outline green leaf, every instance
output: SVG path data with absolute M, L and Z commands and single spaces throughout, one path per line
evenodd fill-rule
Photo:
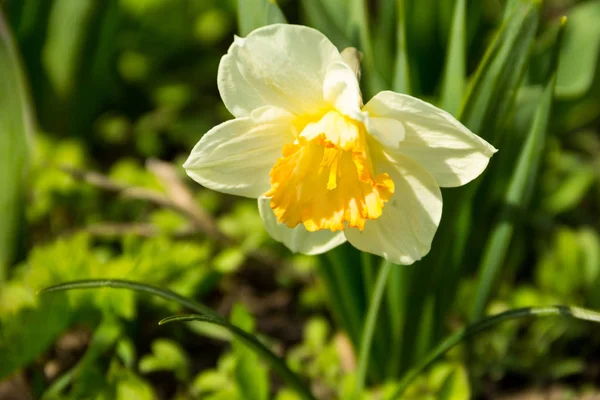
M 399 266 L 395 266 L 389 262 L 384 262 L 380 269 L 372 296 L 370 300 L 366 318 L 364 325 L 359 349 L 360 349 L 356 380 L 355 393 L 355 397 L 358 398 L 364 389 L 370 355 L 371 346 L 379 311 L 385 290 L 388 277 L 392 268 L 402 268 Z
M 2 357 L 0 364 L 0 380 L 14 373 L 17 369 L 21 368 L 35 360 L 41 353 L 50 347 L 58 335 L 69 326 L 71 318 L 67 297 L 63 294 L 43 302 L 36 308 L 23 308 L 15 315 L 9 315 L 8 319 L 0 321 L 0 353 Z M 6 297 L 1 300 L 8 300 Z
M 257 355 L 240 340 L 236 338 L 233 341 L 234 354 L 237 360 L 235 368 L 235 377 L 241 394 L 244 399 L 253 400 L 264 400 L 268 399 L 269 389 L 269 382 L 268 371 L 260 363 Z M 231 313 L 231 322 L 251 334 L 254 331 L 255 321 L 248 311 L 244 308 L 242 304 L 235 304 Z
M 168 300 L 174 301 L 182 306 L 204 315 L 187 315 L 170 317 L 163 320 L 158 324 L 179 321 L 201 321 L 224 327 L 258 353 L 281 377 L 287 384 L 301 395 L 303 399 L 314 400 L 312 395 L 297 375 L 292 372 L 281 358 L 276 355 L 252 335 L 226 321 L 213 310 L 207 306 L 168 290 L 145 284 L 130 281 L 106 279 L 102 280 L 86 280 L 69 282 L 49 287 L 40 291 L 41 294 L 77 289 L 102 288 L 113 288 L 130 290 L 153 295 Z
M 116 387 L 116 400 L 128 400 L 132 399 L 139 400 L 153 400 L 157 398 L 151 385 L 140 377 L 130 371 L 124 370 L 119 375 Z
M 600 17 L 600 0 L 578 3 L 568 14 L 569 22 L 565 30 L 561 51 L 563 55 L 559 63 L 556 90 L 557 95 L 561 97 L 574 98 L 580 97 L 590 90 L 595 75 L 600 53 Z
M 449 41 L 448 51 L 446 57 L 441 97 L 441 107 L 453 115 L 457 115 L 466 85 L 466 53 L 467 49 L 466 38 L 466 0 L 456 0 L 454 9 Z
M 185 315 L 178 315 L 165 318 L 159 322 L 159 325 L 175 322 L 200 321 L 224 327 L 228 329 L 233 335 L 247 346 L 252 349 L 266 361 L 284 380 L 291 388 L 295 389 L 297 393 L 304 399 L 316 400 L 310 392 L 299 379 L 287 366 L 284 361 L 267 348 L 264 344 L 253 335 L 236 326 L 229 323 L 221 319 L 216 319 L 208 316 L 196 314 L 189 314 Z
M 458 364 L 447 376 L 444 380 L 438 396 L 438 400 L 467 400 L 471 398 L 471 394 L 470 389 L 468 376 L 464 367 Z
M 369 8 L 367 7 L 366 0 L 348 0 L 348 12 L 346 32 L 353 46 L 363 53 L 363 66 L 367 98 L 385 89 L 385 85 L 378 71 L 372 44 L 369 23 Z
M 517 159 L 514 171 L 504 198 L 504 205 L 499 219 L 493 228 L 485 246 L 480 267 L 480 280 L 478 285 L 476 298 L 472 311 L 471 320 L 477 320 L 481 318 L 501 266 L 504 262 L 516 223 L 519 219 L 519 211 L 523 212 L 528 201 L 537 176 L 537 173 L 545 145 L 547 132 L 556 80 L 556 66 L 557 58 L 555 57 L 554 71 L 547 82 L 536 111 L 532 125 L 522 150 Z M 563 23 L 558 33 L 557 42 L 555 46 L 555 55 L 558 50 L 560 43 L 560 38 L 564 25 Z
M 84 50 L 87 33 L 87 26 L 93 15 L 97 4 L 93 1 L 86 1 L 56 0 L 49 15 L 48 28 L 42 59 L 50 82 L 55 92 L 64 99 L 70 96 L 76 88 L 78 70 L 80 58 Z
M 28 142 L 33 132 L 32 122 L 33 118 L 28 96 L 24 74 L 13 37 L 0 7 L 0 180 L 2 187 L 0 194 L 0 208 L 2 215 L 0 222 L 0 284 L 6 279 L 8 267 L 12 264 L 14 260 L 19 228 L 22 212 L 25 175 L 28 152 Z
M 189 370 L 189 361 L 185 352 L 177 342 L 165 339 L 155 339 L 151 345 L 152 353 L 141 358 L 139 365 L 140 372 L 145 373 L 149 373 L 157 371 L 172 371 L 180 381 L 185 382 L 187 378 Z
M 274 0 L 237 0 L 238 7 L 237 11 L 238 19 L 238 29 L 240 35 L 245 36 L 252 31 L 263 26 L 279 23 L 288 23 L 284 15 Z
M 401 399 L 402 395 L 411 382 L 436 361 L 440 357 L 453 347 L 471 337 L 502 322 L 523 318 L 538 318 L 552 316 L 558 316 L 567 317 L 590 322 L 600 323 L 600 313 L 590 310 L 576 307 L 564 306 L 552 306 L 548 307 L 523 308 L 510 310 L 496 315 L 485 318 L 453 334 L 444 340 L 431 351 L 414 367 L 407 372 L 400 381 L 395 393 L 390 399 Z
M 94 372 L 95 366 L 95 362 L 110 349 L 115 346 L 122 333 L 122 327 L 113 319 L 107 318 L 97 327 L 87 349 L 85 354 L 81 359 L 74 367 L 54 381 L 50 387 L 44 393 L 43 398 L 52 398 L 61 397 L 62 393 L 71 383 L 74 387 L 72 391 L 86 397 L 90 393 L 83 393 L 87 389 L 85 383 L 78 387 L 83 377 Z M 75 397 L 79 397 L 75 393 Z
M 396 28 L 396 37 L 397 45 L 395 62 L 393 83 L 392 87 L 395 92 L 407 94 L 411 93 L 409 62 L 408 58 L 406 32 L 406 24 L 405 17 L 406 13 L 405 6 L 405 0 L 398 0 L 397 7 L 398 22 Z
M 486 53 L 468 87 L 459 119 L 474 132 L 497 145 L 494 140 L 495 130 L 502 126 L 506 121 L 506 117 L 510 110 L 526 68 L 531 48 L 539 22 L 539 2 L 533 1 L 520 1 L 493 40 Z
M 304 18 L 308 25 L 320 31 L 324 34 L 341 50 L 352 45 L 351 41 L 346 34 L 345 29 L 345 21 L 343 17 L 347 14 L 348 3 L 344 0 L 301 0 L 301 4 Z

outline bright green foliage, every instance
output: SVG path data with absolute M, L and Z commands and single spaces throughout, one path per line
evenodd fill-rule
M 28 142 L 31 138 L 33 127 L 33 117 L 29 102 L 24 75 L 14 39 L 0 7 L 0 78 L 0 133 L 0 183 L 2 187 L 0 194 L 0 208 L 3 216 L 0 225 L 0 284 L 6 279 L 8 267 L 14 262 L 21 226 L 23 210 L 24 188 L 26 176 L 28 150 Z
M 277 23 L 287 23 L 286 19 L 274 0 L 238 0 L 237 4 L 239 33 L 243 36 L 245 36 L 254 29 L 267 25 Z
M 172 371 L 176 378 L 184 382 L 187 380 L 189 372 L 189 362 L 184 351 L 176 342 L 165 339 L 157 339 L 151 344 L 152 353 L 141 358 L 139 362 L 139 370 L 143 373 L 150 373 L 158 371 Z
M 483 396 L 482 387 L 501 397 L 517 375 L 525 388 L 558 382 L 571 397 L 582 396 L 598 346 L 596 327 L 569 319 L 531 317 L 535 305 L 535 315 L 573 315 L 572 309 L 547 308 L 554 303 L 600 309 L 600 191 L 598 119 L 600 115 L 599 1 L 517 0 L 504 1 L 422 0 L 106 0 L 0 1 L 0 355 L 0 382 L 13 374 L 28 377 L 32 397 L 51 399 L 257 399 L 295 400 L 309 397 L 373 400 L 400 398 L 457 400 Z M 414 266 L 394 266 L 387 272 L 374 257 L 344 246 L 321 257 L 293 256 L 267 237 L 253 200 L 238 200 L 189 184 L 180 166 L 203 132 L 231 117 L 220 100 L 215 84 L 218 63 L 236 33 L 243 36 L 258 26 L 286 22 L 310 25 L 325 33 L 339 49 L 354 45 L 364 54 L 361 83 L 365 102 L 378 90 L 389 89 L 423 98 L 458 116 L 464 124 L 498 148 L 485 174 L 462 188 L 443 189 L 444 215 L 430 254 Z M 73 178 L 74 172 L 94 171 L 115 184 L 168 198 L 179 185 L 233 243 L 224 243 L 198 229 L 185 211 Z M 154 292 L 105 289 L 36 295 L 40 288 L 76 279 L 129 279 L 174 291 L 183 297 L 149 297 Z M 86 344 L 70 363 L 59 356 L 60 345 L 82 331 Z M 168 160 L 177 179 L 166 179 L 152 170 L 149 158 Z M 167 321 L 191 320 L 184 324 L 155 325 L 161 318 L 173 314 Z M 569 19 L 561 32 L 557 15 L 563 11 Z M 46 367 L 59 364 L 57 375 L 46 375 Z M 202 304 L 231 314 L 227 320 Z M 526 322 L 497 324 L 514 318 L 528 318 Z M 372 344 L 360 355 L 361 339 Z M 384 284 L 376 286 L 379 272 L 384 271 Z M 39 126 L 31 143 L 33 118 Z M 186 309 L 198 315 L 179 316 Z M 365 381 L 363 393 L 354 392 Z
M 600 51 L 600 27 L 596 22 L 600 17 L 600 1 L 596 0 L 579 4 L 568 13 L 569 22 L 565 30 L 562 59 L 558 67 L 557 86 L 557 95 L 561 97 L 576 98 L 581 97 L 589 91 L 595 78 Z

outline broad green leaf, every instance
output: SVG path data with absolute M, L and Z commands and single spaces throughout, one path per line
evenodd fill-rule
M 548 212 L 552 214 L 558 214 L 570 210 L 579 205 L 584 197 L 593 186 L 597 178 L 597 174 L 591 165 L 578 168 L 570 172 L 568 177 L 564 180 L 556 190 L 543 200 L 543 208 Z
M 133 399 L 138 400 L 153 400 L 157 398 L 151 385 L 147 382 L 132 372 L 131 371 L 123 370 L 119 376 L 116 386 L 116 400 L 129 400 Z
M 0 353 L 2 357 L 0 364 L 0 380 L 6 377 L 35 360 L 42 352 L 47 350 L 55 340 L 57 336 L 69 326 L 71 319 L 67 298 L 62 294 L 51 299 L 41 302 L 37 308 L 24 307 L 15 315 L 11 315 L 5 320 L 0 320 Z
M 288 23 L 284 15 L 278 6 L 275 0 L 237 0 L 238 8 L 237 12 L 238 18 L 238 29 L 240 35 L 245 36 L 253 30 L 263 26 L 279 23 Z
M 600 0 L 578 3 L 568 14 L 569 23 L 565 29 L 562 50 L 563 55 L 559 63 L 556 89 L 557 95 L 561 97 L 574 98 L 580 97 L 590 90 L 595 75 L 600 53 L 600 15 Z
M 240 393 L 244 399 L 253 400 L 264 400 L 268 399 L 269 391 L 269 382 L 268 371 L 260 364 L 258 356 L 239 339 L 234 338 L 233 343 L 234 353 L 236 357 L 235 376 Z M 231 314 L 231 322 L 243 329 L 251 335 L 254 331 L 255 321 L 248 311 L 240 304 L 236 304 L 233 308 Z
M 155 339 L 151 345 L 152 353 L 144 356 L 140 359 L 139 366 L 140 373 L 149 373 L 159 371 L 172 371 L 180 381 L 186 381 L 188 375 L 189 361 L 185 352 L 178 343 L 167 339 Z
M 33 132 L 32 121 L 32 113 L 29 102 L 25 77 L 14 40 L 0 7 L 0 182 L 2 186 L 0 193 L 0 208 L 2 215 L 0 222 L 0 284 L 6 279 L 8 267 L 13 263 L 22 212 L 25 174 L 27 166 L 28 142 Z
M 549 307 L 531 307 L 508 310 L 508 311 L 485 318 L 451 335 L 442 341 L 402 377 L 393 396 L 388 399 L 401 399 L 404 392 L 409 385 L 424 371 L 449 350 L 458 344 L 502 322 L 524 318 L 537 318 L 553 316 L 559 316 L 598 323 L 600 323 L 600 313 L 587 309 L 577 307 L 565 306 L 553 306 Z
M 441 103 L 441 107 L 455 116 L 458 112 L 466 84 L 466 53 L 467 49 L 466 38 L 466 0 L 456 0 L 453 15 L 451 28 L 449 38 L 449 44 L 446 59 L 443 79 L 442 84 Z

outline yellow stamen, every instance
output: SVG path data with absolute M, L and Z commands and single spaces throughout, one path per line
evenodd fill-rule
M 271 189 L 264 195 L 271 198 L 271 206 L 278 220 L 291 228 L 301 223 L 310 231 L 329 229 L 333 231 L 343 230 L 345 226 L 363 229 L 367 219 L 380 218 L 384 204 L 394 192 L 394 184 L 386 173 L 374 177 L 373 168 L 368 156 L 364 128 L 360 123 L 348 119 L 338 114 L 332 116 L 330 112 L 321 120 L 326 122 L 317 127 L 313 126 L 309 135 L 300 134 L 296 143 L 284 147 L 283 154 L 271 171 Z M 331 128 L 349 127 L 343 132 L 331 132 Z M 315 129 L 323 129 L 317 136 Z M 335 139 L 344 137 L 343 141 Z

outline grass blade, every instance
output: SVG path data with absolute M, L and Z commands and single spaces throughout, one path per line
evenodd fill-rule
M 508 113 L 508 105 L 514 104 L 514 98 L 525 71 L 539 21 L 539 3 L 534 1 L 519 2 L 519 4 L 497 34 L 485 55 L 468 87 L 459 119 L 474 132 L 498 145 L 493 139 L 494 133 L 492 128 L 496 127 L 497 121 Z
M 347 3 L 340 1 L 339 3 L 328 0 L 324 1 L 318 0 L 301 0 L 301 5 L 304 17 L 303 20 L 310 26 L 317 29 L 326 35 L 336 46 L 340 50 L 353 45 L 347 36 L 343 24 L 336 20 L 336 16 L 346 15 L 345 10 L 341 7 L 346 7 Z M 337 12 L 334 14 L 328 10 L 327 6 L 331 7 L 335 7 Z
M 69 290 L 84 289 L 110 288 L 119 289 L 124 289 L 152 295 L 168 300 L 174 301 L 182 306 L 195 312 L 204 314 L 216 319 L 225 321 L 221 316 L 209 307 L 190 299 L 184 297 L 170 290 L 157 287 L 132 281 L 115 279 L 96 279 L 92 280 L 83 280 L 73 281 L 51 286 L 40 290 L 38 294 L 42 295 L 47 293 L 60 292 Z
M 478 286 L 476 299 L 472 310 L 471 319 L 476 320 L 481 318 L 493 287 L 493 283 L 498 274 L 500 267 L 504 262 L 518 216 L 528 202 L 535 180 L 545 145 L 548 123 L 549 122 L 556 81 L 556 69 L 558 60 L 555 55 L 553 72 L 547 83 L 537 108 L 531 128 L 519 157 L 504 198 L 504 206 L 499 220 L 494 227 L 484 250 L 480 270 L 480 281 Z M 564 22 L 562 23 L 554 49 L 558 50 L 563 30 Z
M 3 216 L 0 225 L 0 283 L 6 279 L 8 267 L 13 263 L 15 254 L 17 233 L 22 213 L 24 182 L 28 150 L 28 140 L 32 134 L 32 113 L 29 103 L 24 74 L 13 37 L 0 7 L 0 178 L 2 188 L 0 195 L 0 207 Z
M 180 305 L 203 315 L 176 316 L 167 318 L 158 323 L 162 324 L 182 320 L 196 320 L 208 322 L 225 328 L 257 352 L 281 377 L 290 387 L 297 391 L 303 399 L 314 400 L 312 395 L 299 378 L 287 366 L 283 360 L 266 347 L 252 335 L 231 324 L 210 308 L 200 303 L 182 296 L 172 291 L 141 283 L 125 280 L 101 279 L 99 280 L 85 280 L 68 282 L 42 289 L 38 294 L 44 294 L 79 289 L 106 288 L 125 289 L 153 295 L 168 300 L 174 301 Z
M 466 39 L 466 0 L 457 0 L 454 7 L 452 24 L 450 34 L 449 43 L 444 72 L 441 97 L 441 105 L 443 109 L 454 115 L 456 115 L 460 107 L 460 103 L 463 97 L 466 84 L 466 52 L 467 48 Z
M 299 395 L 304 399 L 315 400 L 313 396 L 296 375 L 290 370 L 282 359 L 276 355 L 252 335 L 241 329 L 221 319 L 212 318 L 208 316 L 196 314 L 189 314 L 185 315 L 179 315 L 168 317 L 160 321 L 159 325 L 176 322 L 200 321 L 226 328 L 233 335 L 252 349 L 266 361 L 281 377 L 290 387 L 296 390 Z
M 406 41 L 405 3 L 405 0 L 397 0 L 397 14 L 398 16 L 396 37 L 397 35 L 397 46 L 394 70 L 394 78 L 392 88 L 395 92 L 409 94 L 411 93 L 410 80 L 410 74 Z
M 363 53 L 364 59 L 363 59 L 366 82 L 366 98 L 370 98 L 375 94 L 386 88 L 376 66 L 375 59 L 369 26 L 369 10 L 366 5 L 366 0 L 349 0 L 348 36 L 355 47 L 356 47 Z
M 380 308 L 387 282 L 389 274 L 394 265 L 386 261 L 381 267 L 376 281 L 374 291 L 370 300 L 365 323 L 363 327 L 363 331 L 360 344 L 360 349 L 356 380 L 355 393 L 355 398 L 359 398 L 364 389 L 370 354 L 371 345 Z M 399 265 L 395 268 L 401 268 Z
M 238 30 L 240 35 L 245 36 L 253 30 L 263 26 L 278 23 L 287 23 L 285 16 L 277 5 L 275 1 L 271 0 L 237 0 Z
M 531 307 L 511 310 L 483 319 L 478 322 L 473 324 L 450 336 L 442 342 L 434 349 L 415 367 L 409 370 L 402 378 L 395 393 L 390 399 L 400 399 L 404 391 L 413 380 L 450 349 L 466 339 L 471 337 L 502 322 L 523 318 L 536 317 L 562 316 L 592 322 L 600 323 L 600 313 L 583 308 L 558 305 L 559 306 L 541 307 Z

